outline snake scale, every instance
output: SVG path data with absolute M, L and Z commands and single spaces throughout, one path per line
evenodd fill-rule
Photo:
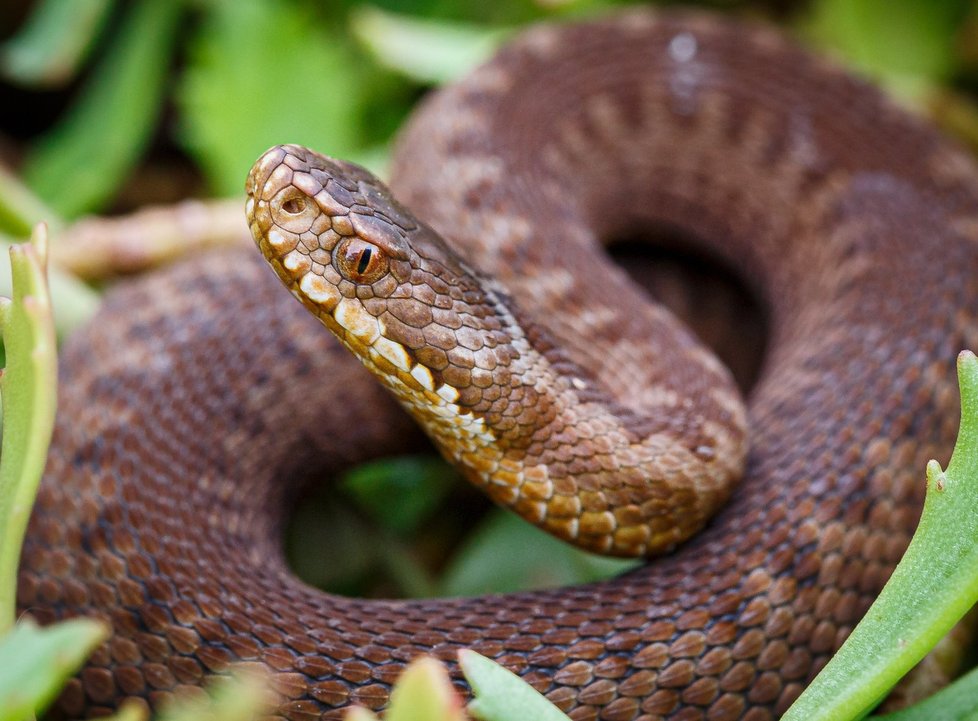
M 61 405 L 50 459 L 23 554 L 18 603 L 43 621 L 84 614 L 105 618 L 114 631 L 58 701 L 68 718 L 97 714 L 132 696 L 156 706 L 237 660 L 270 668 L 282 718 L 336 720 L 350 703 L 381 707 L 405 661 L 422 652 L 453 662 L 456 649 L 469 646 L 515 670 L 576 720 L 773 719 L 784 711 L 860 618 L 904 550 L 919 513 L 925 460 L 948 458 L 958 418 L 952 359 L 961 348 L 978 346 L 978 172 L 965 154 L 869 86 L 788 43 L 772 30 L 701 15 L 638 11 L 585 24 L 536 27 L 509 44 L 488 64 L 424 102 L 401 135 L 391 185 L 402 207 L 363 171 L 291 145 L 269 150 L 249 177 L 253 231 L 292 290 L 392 382 L 410 407 L 420 393 L 444 422 L 434 441 L 502 503 L 582 545 L 622 553 L 668 551 L 729 494 L 729 501 L 690 542 L 617 579 L 579 587 L 475 598 L 367 601 L 333 596 L 305 586 L 285 568 L 278 539 L 287 503 L 300 482 L 329 475 L 364 458 L 404 451 L 418 435 L 392 398 L 282 287 L 252 249 L 207 254 L 112 290 L 96 319 L 64 348 Z M 719 364 L 602 256 L 601 242 L 635 227 L 671 226 L 737 269 L 766 303 L 771 344 L 748 404 L 749 447 L 743 479 L 729 492 L 742 461 L 745 416 Z M 678 497 L 694 515 L 661 511 L 664 496 Z M 488 462 L 477 447 L 487 439 L 504 445 Z M 657 466 L 660 480 L 639 478 L 644 462 Z M 444 234 L 465 258 L 450 253 L 429 226 Z M 317 82 L 298 71 L 284 82 Z

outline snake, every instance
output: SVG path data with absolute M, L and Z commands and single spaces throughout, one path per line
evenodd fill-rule
M 63 717 L 97 716 L 131 698 L 157 708 L 238 662 L 267 670 L 278 719 L 339 719 L 350 704 L 382 709 L 404 664 L 421 653 L 443 659 L 463 689 L 454 656 L 471 647 L 515 672 L 575 720 L 771 720 L 783 713 L 856 625 L 901 556 L 921 511 L 924 462 L 949 455 L 958 419 L 953 356 L 978 341 L 978 171 L 966 152 L 872 86 L 765 26 L 695 12 L 642 10 L 581 22 L 532 26 L 468 76 L 426 97 L 400 134 L 388 186 L 355 165 L 294 145 L 275 146 L 257 161 L 247 181 L 249 227 L 259 246 L 204 253 L 113 288 L 95 319 L 63 348 L 60 406 L 50 455 L 22 555 L 18 606 L 44 623 L 73 616 L 101 617 L 113 630 L 57 701 Z M 497 503 L 582 548 L 649 559 L 620 577 L 585 585 L 470 598 L 363 600 L 332 595 L 298 581 L 283 559 L 280 532 L 298 488 L 368 458 L 403 453 L 420 441 L 419 419 L 436 447 Z M 673 228 L 692 247 L 728 263 L 761 298 L 770 336 L 760 373 L 745 402 L 715 357 L 607 257 L 606 244 L 636 229 Z M 319 81 L 299 68 L 289 78 L 301 113 L 301 87 Z

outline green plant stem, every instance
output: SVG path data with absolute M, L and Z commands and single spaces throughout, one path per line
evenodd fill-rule
M 55 335 L 44 271 L 47 240 L 46 228 L 41 224 L 35 231 L 31 244 L 10 247 L 14 297 L 0 305 L 0 326 L 8 363 L 0 378 L 3 407 L 3 435 L 0 447 L 0 635 L 4 634 L 14 623 L 16 604 L 16 574 L 24 535 L 46 458 L 54 421 L 57 366 Z
M 100 294 L 73 275 L 50 264 L 47 271 L 47 286 L 53 309 L 55 327 L 58 337 L 63 337 L 92 317 L 101 303 Z M 11 294 L 13 281 L 10 270 L 0 262 L 0 295 Z M 15 245 L 8 239 L 0 235 L 0 251 L 6 250 Z
M 962 405 L 960 430 L 952 457 L 946 472 L 933 459 L 927 466 L 927 493 L 919 526 L 907 550 L 879 597 L 835 656 L 789 710 L 782 721 L 844 721 L 863 718 L 908 671 L 935 645 L 978 600 L 978 418 L 978 358 L 967 350 L 958 356 L 958 374 Z

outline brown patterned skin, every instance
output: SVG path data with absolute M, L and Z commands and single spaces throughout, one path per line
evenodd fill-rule
M 744 478 L 715 520 L 677 551 L 615 580 L 580 587 L 471 599 L 369 601 L 340 598 L 307 588 L 284 568 L 277 538 L 283 504 L 295 483 L 379 452 L 398 452 L 412 434 L 391 400 L 251 256 L 212 254 L 111 293 L 100 316 L 65 349 L 62 402 L 51 458 L 24 553 L 19 603 L 43 620 L 83 614 L 110 619 L 114 632 L 60 702 L 69 717 L 95 713 L 131 695 L 156 703 L 238 658 L 272 668 L 283 717 L 335 719 L 349 702 L 380 707 L 405 660 L 424 651 L 452 662 L 456 648 L 472 647 L 514 669 L 577 720 L 772 719 L 785 709 L 858 620 L 899 558 L 918 516 L 927 458 L 947 459 L 958 419 L 952 362 L 959 349 L 977 345 L 978 173 L 965 155 L 862 83 L 789 46 L 774 33 L 708 18 L 635 13 L 586 26 L 535 29 L 504 50 L 491 64 L 426 102 L 403 135 L 391 185 L 399 200 L 463 250 L 471 265 L 502 280 L 517 304 L 533 298 L 552 338 L 562 343 L 590 312 L 592 345 L 567 353 L 609 392 L 642 393 L 652 373 L 616 374 L 643 340 L 644 322 L 658 311 L 622 318 L 605 310 L 638 307 L 639 292 L 620 276 L 593 288 L 585 283 L 598 264 L 593 241 L 651 222 L 678 226 L 735 265 L 764 296 L 770 315 L 770 352 L 749 401 L 750 450 Z M 573 276 L 559 270 L 567 259 L 584 272 Z
M 743 465 L 746 433 L 742 406 L 726 370 L 669 316 L 646 302 L 620 306 L 615 316 L 648 326 L 641 339 L 621 338 L 635 349 L 618 360 L 618 377 L 651 378 L 643 384 L 607 384 L 588 369 L 595 325 L 584 316 L 562 344 L 546 328 L 551 306 L 538 306 L 539 294 L 522 294 L 513 299 L 496 280 L 481 277 L 432 230 L 415 220 L 368 171 L 297 146 L 277 146 L 262 155 L 250 173 L 246 208 L 251 232 L 266 258 L 292 292 L 389 388 L 450 461 L 494 500 L 555 535 L 589 550 L 629 557 L 667 552 L 699 530 L 726 498 Z M 593 283 L 610 285 L 623 271 L 603 262 L 588 271 Z M 667 372 L 673 366 L 698 379 L 689 397 Z M 562 267 L 545 269 L 552 277 L 589 262 L 568 250 Z

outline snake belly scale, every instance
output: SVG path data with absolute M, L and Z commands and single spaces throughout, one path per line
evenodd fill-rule
M 901 554 L 919 515 L 925 461 L 948 456 L 958 420 L 952 361 L 960 348 L 977 346 L 978 172 L 964 153 L 871 88 L 791 45 L 772 31 L 700 15 L 633 13 L 581 25 L 536 27 L 507 46 L 487 65 L 424 102 L 401 135 L 390 187 L 416 220 L 359 170 L 290 145 L 269 152 L 249 180 L 252 217 L 260 216 L 258 185 L 283 165 L 293 173 L 277 188 L 312 192 L 305 200 L 335 235 L 330 253 L 310 242 L 308 264 L 371 280 L 403 268 L 419 227 L 425 256 L 446 272 L 493 279 L 460 294 L 474 317 L 487 300 L 507 323 L 486 320 L 500 359 L 534 357 L 541 394 L 559 390 L 554 417 L 596 405 L 630 447 L 646 436 L 667 436 L 681 447 L 665 453 L 706 490 L 689 503 L 706 508 L 730 499 L 693 539 L 621 578 L 585 586 L 479 598 L 369 601 L 336 597 L 305 586 L 286 569 L 277 537 L 296 481 L 336 472 L 352 462 L 409 448 L 418 432 L 392 399 L 283 289 L 252 250 L 211 253 L 111 291 L 96 321 L 72 338 L 63 351 L 61 404 L 51 455 L 23 553 L 19 605 L 43 621 L 84 614 L 105 618 L 114 631 L 58 702 L 68 718 L 100 713 L 133 696 L 156 706 L 237 660 L 270 668 L 281 718 L 338 720 L 349 703 L 381 707 L 405 661 L 422 652 L 453 662 L 456 649 L 469 646 L 509 666 L 577 720 L 774 719 L 789 705 L 865 611 Z M 765 300 L 770 316 L 770 351 L 748 404 L 749 449 L 742 481 L 730 492 L 725 485 L 740 467 L 745 421 L 724 374 L 696 342 L 601 259 L 600 241 L 641 224 L 672 225 L 736 267 Z M 277 271 L 324 322 L 346 300 L 336 329 L 380 368 L 462 410 L 487 399 L 478 365 L 446 364 L 425 344 L 403 359 L 424 309 L 381 317 L 362 312 L 383 295 L 295 277 L 281 256 Z M 528 484 L 525 509 L 536 522 L 590 547 L 620 552 L 664 552 L 704 523 L 703 517 L 677 535 L 635 515 L 598 507 L 616 496 L 641 509 L 648 501 L 562 476 L 575 461 L 556 452 L 547 470 L 503 465 L 502 484 L 468 470 L 469 478 L 501 489 L 496 500 L 512 505 L 505 472 Z M 465 439 L 505 435 L 488 407 L 466 414 Z M 287 247 L 289 235 L 269 240 L 271 225 L 252 222 L 258 240 Z M 546 505 L 575 483 L 589 497 Z M 584 463 L 596 452 L 583 437 L 570 436 Z M 515 440 L 506 452 L 559 448 Z M 462 333 L 451 348 L 486 347 Z M 401 343 L 374 343 L 388 332 L 400 332 Z M 444 254 L 437 230 L 463 258 Z M 565 426 L 587 436 L 593 422 Z M 647 334 L 658 326 L 667 334 L 659 344 Z M 292 194 L 285 210 L 305 212 Z M 435 441 L 451 457 L 452 438 Z

